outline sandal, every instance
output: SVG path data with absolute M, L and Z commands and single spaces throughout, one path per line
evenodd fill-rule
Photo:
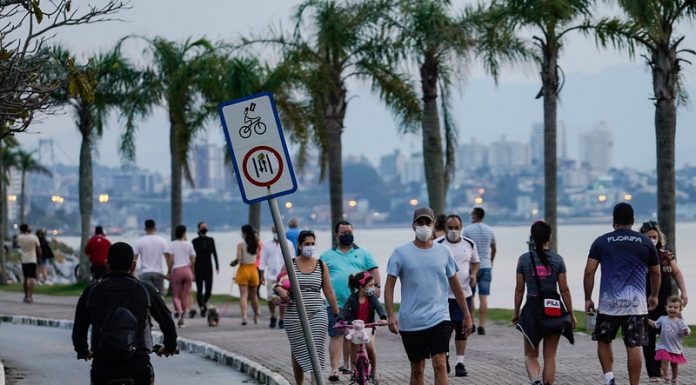
M 354 372 L 350 369 L 346 369 L 345 367 L 341 366 L 338 370 L 343 374 L 351 374 Z
M 328 380 L 331 382 L 335 382 L 339 381 L 339 373 L 338 371 L 334 371 L 329 375 Z

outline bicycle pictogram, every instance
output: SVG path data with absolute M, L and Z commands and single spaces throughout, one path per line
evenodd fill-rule
M 252 132 L 258 135 L 263 135 L 266 131 L 266 124 L 262 122 L 260 116 L 252 117 L 248 116 L 249 111 L 254 112 L 256 105 L 255 103 L 251 103 L 250 106 L 244 109 L 244 125 L 240 127 L 239 131 L 239 135 L 244 139 L 249 138 L 252 134 Z

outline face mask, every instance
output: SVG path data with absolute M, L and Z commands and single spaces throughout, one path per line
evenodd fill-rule
M 656 239 L 651 239 L 652 242 L 654 246 L 657 246 L 658 240 Z
M 424 226 L 416 226 L 415 229 L 416 238 L 421 242 L 425 242 L 432 237 L 432 227 Z
M 314 255 L 315 250 L 316 246 L 303 246 L 302 249 L 302 256 L 305 257 L 310 257 Z
M 375 294 L 375 290 L 373 286 L 372 288 L 369 288 L 365 290 L 366 294 L 366 295 L 371 296 L 373 296 Z
M 453 242 L 458 242 L 460 238 L 460 234 L 459 231 L 453 230 L 448 230 L 447 235 L 447 237 L 448 241 Z
M 354 237 L 353 234 L 341 234 L 343 235 L 339 235 L 338 241 L 339 239 L 339 244 L 343 246 L 348 246 L 352 245 L 354 241 Z
M 207 228 L 203 228 L 199 230 L 199 233 L 202 235 L 206 235 L 208 231 L 208 229 Z

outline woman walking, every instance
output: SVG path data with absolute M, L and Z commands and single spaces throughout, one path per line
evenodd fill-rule
M 249 298 L 251 301 L 254 314 L 253 318 L 254 323 L 258 323 L 259 311 L 259 304 L 257 292 L 257 288 L 260 282 L 257 267 L 257 256 L 260 249 L 260 242 L 256 231 L 253 226 L 246 224 L 241 227 L 243 241 L 237 245 L 237 254 L 236 259 L 232 261 L 230 265 L 233 266 L 240 264 L 235 278 L 240 290 L 240 306 L 242 317 L 242 325 L 247 325 L 247 312 Z
M 679 267 L 676 262 L 674 254 L 667 249 L 665 241 L 665 237 L 656 221 L 647 221 L 642 224 L 640 232 L 646 235 L 655 245 L 657 249 L 660 266 L 661 282 L 658 294 L 658 305 L 648 313 L 649 320 L 655 321 L 662 316 L 667 316 L 666 306 L 668 298 L 672 295 L 672 277 L 675 280 L 679 289 L 681 298 L 684 306 L 688 303 L 688 297 L 685 283 L 683 275 Z M 653 328 L 648 328 L 648 345 L 643 347 L 644 359 L 645 357 L 646 370 L 651 382 L 659 382 L 662 376 L 660 362 L 655 360 L 656 348 L 656 341 L 657 329 Z M 650 293 L 650 279 L 646 280 L 646 295 Z
M 190 242 L 186 240 L 186 227 L 183 225 L 178 225 L 175 229 L 175 240 L 170 243 L 170 250 L 173 256 L 172 260 L 173 268 L 171 277 L 172 293 L 175 311 L 175 315 L 178 319 L 178 325 L 182 328 L 185 324 L 184 318 L 191 301 L 191 290 L 194 277 L 195 253 L 193 246 Z
M 572 344 L 574 340 L 572 332 L 577 322 L 572 312 L 572 303 L 570 291 L 567 282 L 565 262 L 561 256 L 548 250 L 551 236 L 551 226 L 542 221 L 537 221 L 531 227 L 531 235 L 535 245 L 535 250 L 524 254 L 518 259 L 514 302 L 515 306 L 512 321 L 524 336 L 524 349 L 526 370 L 532 385 L 554 384 L 556 368 L 556 353 L 561 335 L 565 336 Z M 542 372 L 539 361 L 539 344 L 543 340 L 544 367 Z M 527 300 L 520 314 L 520 309 L 526 286 Z M 560 289 L 560 298 L 556 289 Z M 564 309 L 571 309 L 570 314 Z M 562 296 L 563 303 L 559 302 Z
M 333 316 L 337 318 L 339 311 L 335 296 L 331 285 L 327 266 L 315 256 L 315 236 L 313 232 L 305 230 L 298 235 L 298 255 L 293 264 L 309 321 L 313 340 L 318 354 L 320 364 L 323 372 L 328 322 L 327 313 L 324 306 L 324 300 L 321 295 L 322 290 L 332 309 Z M 285 328 L 290 344 L 294 377 L 297 385 L 302 385 L 304 380 L 304 373 L 313 370 L 307 346 L 304 337 L 296 304 L 292 299 L 289 291 L 283 288 L 281 284 L 276 284 L 274 289 L 281 299 L 289 302 L 285 315 Z

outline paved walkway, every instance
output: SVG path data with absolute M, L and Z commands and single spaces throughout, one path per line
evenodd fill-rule
M 181 336 L 214 344 L 234 353 L 244 356 L 279 373 L 293 383 L 289 354 L 289 347 L 286 335 L 282 330 L 268 328 L 268 308 L 262 308 L 262 318 L 257 326 L 251 323 L 241 327 L 241 319 L 238 305 L 226 306 L 222 304 L 217 308 L 225 314 L 219 327 L 210 329 L 202 318 L 187 320 L 188 326 L 179 330 Z M 523 343 L 521 335 L 511 326 L 489 324 L 486 336 L 472 335 L 467 350 L 466 366 L 470 376 L 461 378 L 450 376 L 450 384 L 509 384 L 520 385 L 527 384 L 522 353 Z M 600 367 L 596 355 L 596 346 L 587 335 L 577 334 L 574 347 L 562 340 L 557 357 L 558 363 L 557 385 L 576 384 L 581 385 L 602 384 Z M 49 318 L 72 319 L 77 298 L 72 297 L 36 296 L 33 304 L 28 305 L 21 302 L 22 295 L 17 293 L 0 292 L 0 315 L 26 315 Z M 399 385 L 409 383 L 409 365 L 399 337 L 390 333 L 384 328 L 378 333 L 377 351 L 383 385 Z M 625 367 L 625 351 L 620 340 L 614 343 L 615 355 L 615 371 L 618 385 L 628 383 Z M 680 371 L 681 385 L 696 384 L 696 371 L 692 364 L 683 366 Z M 433 383 L 432 367 L 426 368 L 426 383 Z M 686 356 L 696 361 L 696 349 L 687 349 Z M 348 376 L 344 376 L 339 384 L 349 384 Z M 647 384 L 647 377 L 642 381 Z

